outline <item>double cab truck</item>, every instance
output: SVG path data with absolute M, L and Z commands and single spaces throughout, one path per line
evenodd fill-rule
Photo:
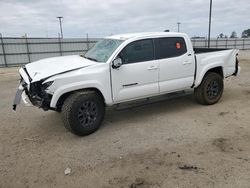
M 44 59 L 27 64 L 19 70 L 21 78 L 14 101 L 13 107 L 14 111 L 21 100 L 43 109 L 44 110 L 53 110 L 61 112 L 65 127 L 73 133 L 80 136 L 88 135 L 96 131 L 100 126 L 104 117 L 106 107 L 127 102 L 135 101 L 139 99 L 148 98 L 174 92 L 190 89 L 194 90 L 194 96 L 198 103 L 205 105 L 211 105 L 217 103 L 220 99 L 222 95 L 224 86 L 223 81 L 226 77 L 239 75 L 240 69 L 238 62 L 238 49 L 193 48 L 190 38 L 185 34 L 181 33 L 163 32 L 151 32 L 149 33 L 137 33 L 116 35 L 107 37 L 99 41 L 84 55 L 77 55 L 56 57 Z

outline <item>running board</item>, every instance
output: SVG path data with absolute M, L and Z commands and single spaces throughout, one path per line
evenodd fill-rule
M 112 107 L 110 107 L 114 109 L 115 110 L 120 111 L 125 110 L 132 109 L 144 106 L 151 104 L 157 103 L 163 101 L 164 101 L 181 97 L 189 95 L 193 93 L 193 90 L 186 90 L 184 91 L 180 91 L 172 93 L 160 95 L 160 96 L 145 98 L 146 99 L 141 99 L 129 102 L 121 103 L 117 104 Z

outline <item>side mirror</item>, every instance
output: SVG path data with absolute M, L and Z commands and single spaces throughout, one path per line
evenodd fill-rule
M 122 64 L 122 62 L 121 58 L 117 58 L 113 61 L 112 66 L 112 68 L 117 69 L 115 68 L 119 68 Z

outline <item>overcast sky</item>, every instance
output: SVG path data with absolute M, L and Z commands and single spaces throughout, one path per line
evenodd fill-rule
M 59 27 L 57 16 L 63 16 L 63 27 L 64 37 L 84 37 L 88 32 L 90 37 L 101 37 L 112 34 L 132 32 L 157 31 L 162 31 L 168 29 L 171 31 L 177 31 L 177 22 L 181 22 L 180 28 L 181 32 L 187 33 L 191 36 L 206 36 L 208 31 L 209 0 L 73 0 L 0 0 L 0 32 L 5 36 L 23 36 L 25 32 L 29 37 L 54 37 L 58 35 Z M 213 0 L 212 27 L 211 35 L 215 37 L 222 32 L 228 35 L 233 31 L 236 31 L 239 37 L 244 29 L 250 28 L 250 4 L 249 0 Z

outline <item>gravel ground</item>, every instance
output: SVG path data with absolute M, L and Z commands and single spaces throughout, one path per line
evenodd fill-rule
M 250 60 L 242 59 L 240 63 L 242 68 L 241 76 L 226 79 L 224 93 L 222 98 L 218 104 L 210 106 L 203 106 L 196 103 L 191 95 L 165 100 L 160 102 L 125 110 L 118 110 L 108 109 L 103 125 L 96 133 L 86 137 L 77 137 L 64 129 L 61 119 L 60 114 L 52 111 L 45 112 L 34 107 L 19 106 L 16 113 L 11 111 L 11 106 L 18 80 L 17 68 L 0 68 L 0 187 L 95 187 L 129 187 L 133 188 L 152 187 L 250 187 L 250 181 Z M 70 168 L 70 173 L 65 176 L 65 169 Z

